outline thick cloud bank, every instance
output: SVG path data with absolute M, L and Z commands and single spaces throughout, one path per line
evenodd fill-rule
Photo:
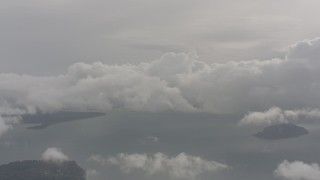
M 288 123 L 301 120 L 309 120 L 307 119 L 314 120 L 320 120 L 320 110 L 318 109 L 308 109 L 288 110 L 282 110 L 281 108 L 277 107 L 273 107 L 268 110 L 263 112 L 252 112 L 248 113 L 245 117 L 240 120 L 239 125 L 270 125 L 277 124 Z
M 320 107 L 320 39 L 302 41 L 289 47 L 286 59 L 257 60 L 234 62 L 230 62 L 223 64 L 208 64 L 199 60 L 195 53 L 167 53 L 160 58 L 149 63 L 143 63 L 136 65 L 127 64 L 121 65 L 110 65 L 97 62 L 92 64 L 78 63 L 71 66 L 65 74 L 51 77 L 42 77 L 14 74 L 0 74 L 0 114 L 2 118 L 9 112 L 13 115 L 20 114 L 10 112 L 18 109 L 22 112 L 34 111 L 49 112 L 63 110 L 88 111 L 104 111 L 116 109 L 138 111 L 161 111 L 168 110 L 194 112 L 198 111 L 214 113 L 233 113 L 263 110 L 275 106 L 287 109 L 311 107 L 316 108 Z M 2 120 L 0 126 L 3 133 L 10 125 Z M 9 107 L 6 112 L 1 110 L 5 107 Z
M 128 173 L 139 170 L 144 172 L 147 175 L 153 175 L 161 173 L 168 175 L 173 179 L 195 179 L 199 175 L 205 172 L 211 172 L 230 168 L 227 165 L 213 161 L 205 160 L 199 157 L 188 155 L 184 153 L 181 153 L 175 157 L 170 157 L 162 153 L 157 153 L 151 156 L 144 154 L 125 154 L 121 153 L 114 157 L 104 158 L 98 155 L 93 156 L 88 160 L 98 163 L 102 165 L 109 165 L 118 166 L 122 172 Z
M 285 160 L 280 164 L 279 164 L 277 169 L 274 171 L 274 175 L 282 179 L 289 180 L 318 180 L 320 176 L 320 169 L 319 165 L 315 163 L 309 164 L 299 161 L 289 162 Z
M 65 155 L 61 150 L 61 149 L 53 147 L 52 148 L 48 148 L 42 155 L 42 160 L 46 161 L 55 162 L 63 162 L 69 160 L 68 156 Z

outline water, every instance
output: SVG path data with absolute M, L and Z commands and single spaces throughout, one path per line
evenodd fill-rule
M 44 129 L 34 130 L 26 129 L 31 125 L 17 125 L 0 139 L 1 164 L 17 160 L 40 159 L 43 152 L 49 147 L 56 147 L 61 148 L 63 152 L 85 169 L 96 169 L 100 174 L 91 179 L 101 180 L 110 179 L 116 180 L 137 179 L 169 179 L 164 176 L 151 177 L 143 175 L 142 173 L 124 174 L 114 167 L 103 167 L 87 160 L 93 155 L 98 154 L 104 157 L 113 156 L 119 153 L 143 153 L 152 154 L 160 152 L 171 156 L 175 156 L 182 152 L 208 160 L 212 160 L 228 164 L 233 168 L 220 172 L 206 173 L 197 178 L 207 180 L 211 179 L 226 180 L 274 180 L 273 172 L 283 160 L 299 160 L 307 163 L 320 162 L 319 150 L 320 146 L 318 140 L 320 136 L 318 122 L 313 122 L 300 124 L 310 131 L 310 134 L 297 138 L 271 141 L 258 139 L 250 135 L 262 129 L 238 127 L 237 123 L 241 116 L 203 114 L 170 112 L 154 113 L 130 112 L 109 112 L 106 116 L 51 125 Z M 158 142 L 152 141 L 150 137 L 158 137 Z

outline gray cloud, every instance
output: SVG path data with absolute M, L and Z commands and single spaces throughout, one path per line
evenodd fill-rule
M 89 169 L 87 170 L 86 171 L 86 179 L 91 180 L 98 180 L 97 176 L 100 174 L 99 172 L 93 169 Z
M 155 136 L 149 135 L 149 136 L 142 138 L 138 139 L 138 142 L 142 144 L 157 143 L 159 143 L 160 139 L 159 138 Z
M 320 175 L 320 169 L 319 164 L 314 163 L 310 164 L 305 163 L 300 161 L 296 161 L 290 162 L 286 160 L 277 166 L 279 167 L 274 171 L 274 175 L 282 179 L 289 180 L 315 180 L 319 179 Z
M 174 50 L 178 52 L 197 50 L 205 62 L 224 62 L 232 60 L 262 59 L 277 54 L 277 49 L 301 39 L 317 36 L 320 28 L 319 24 L 313 20 L 317 15 L 318 0 L 284 0 L 280 1 L 276 0 L 254 2 L 250 0 L 232 1 L 204 0 L 200 2 L 192 0 L 178 0 L 172 1 L 166 0 L 158 1 L 140 0 L 133 2 L 129 0 L 118 1 L 114 0 L 105 1 L 95 0 L 48 0 L 44 1 L 32 0 L 27 2 L 20 0 L 0 1 L 0 9 L 2 13 L 0 20 L 2 27 L 0 31 L 0 46 L 1 72 L 13 72 L 31 74 L 55 74 L 63 72 L 64 68 L 80 61 L 91 63 L 95 61 L 103 61 L 107 64 L 124 63 L 128 62 L 134 64 L 153 59 L 158 56 L 165 50 Z
M 13 128 L 13 125 L 19 123 L 20 119 L 21 119 L 21 115 L 28 114 L 34 114 L 36 111 L 36 109 L 31 106 L 27 105 L 26 105 L 22 108 L 20 108 L 12 104 L 5 100 L 0 103 L 0 137 L 9 130 Z
M 3 117 L 0 116 L 0 137 L 9 130 L 12 129 L 12 124 L 13 124 L 17 121 L 15 120 L 11 120 L 7 118 Z
M 109 165 L 118 166 L 123 172 L 128 173 L 139 170 L 143 171 L 147 175 L 151 176 L 156 174 L 163 173 L 170 176 L 172 180 L 173 179 L 195 179 L 199 175 L 205 172 L 212 172 L 230 168 L 227 165 L 213 161 L 209 161 L 198 157 L 189 155 L 182 153 L 174 157 L 170 157 L 162 153 L 157 153 L 151 156 L 144 154 L 125 154 L 121 153 L 114 157 L 104 158 L 98 155 L 95 155 L 89 158 L 89 161 L 93 161 L 102 165 Z
M 1 111 L 1 116 L 6 114 L 17 115 L 38 111 L 43 112 L 50 112 L 62 110 L 87 111 L 99 111 L 103 112 L 116 109 L 134 111 L 162 111 L 169 110 L 189 112 L 232 113 L 243 113 L 249 111 L 260 111 L 275 106 L 285 109 L 302 109 L 306 107 L 315 108 L 320 107 L 320 75 L 318 62 L 320 43 L 319 39 L 301 41 L 288 48 L 288 53 L 285 59 L 274 59 L 263 61 L 256 60 L 236 62 L 230 62 L 222 64 L 215 63 L 211 64 L 200 61 L 196 53 L 167 53 L 156 60 L 135 65 L 130 64 L 116 65 L 109 65 L 98 62 L 90 64 L 82 63 L 77 63 L 69 67 L 67 73 L 57 76 L 37 76 L 13 74 L 0 74 L 0 109 L 7 109 Z

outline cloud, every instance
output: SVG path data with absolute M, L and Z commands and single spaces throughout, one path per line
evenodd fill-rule
M 65 66 L 81 60 L 88 62 L 103 58 L 109 63 L 119 63 L 122 59 L 135 63 L 160 55 L 149 48 L 153 48 L 163 51 L 172 49 L 164 46 L 173 44 L 173 49 L 178 48 L 178 52 L 197 49 L 205 59 L 211 62 L 259 58 L 274 57 L 274 50 L 297 40 L 317 34 L 320 26 L 312 20 L 317 12 L 318 1 L 310 0 L 306 3 L 274 0 L 254 3 L 248 0 L 237 1 L 227 0 L 222 2 L 217 0 L 203 0 L 201 4 L 191 0 L 185 0 L 153 2 L 142 0 L 138 3 L 126 0 L 120 2 L 115 0 L 105 1 L 96 0 L 86 1 L 64 0 L 49 0 L 43 1 L 31 0 L 27 3 L 20 0 L 11 0 L 10 2 L 0 1 L 0 10 L 6 14 L 0 18 L 2 26 L 7 27 L 1 29 L 0 55 L 2 60 L 0 72 L 28 72 L 36 74 L 50 74 L 63 71 Z M 142 44 L 149 44 L 144 48 L 138 49 L 127 46 Z M 24 27 L 24 32 L 19 31 L 17 27 Z M 273 7 L 291 7 L 289 8 L 275 8 Z
M 300 161 L 296 161 L 290 162 L 286 160 L 277 166 L 279 167 L 274 171 L 274 175 L 282 179 L 289 180 L 318 180 L 320 176 L 320 169 L 319 164 L 314 163 L 310 164 L 306 164 L 306 163 Z
M 149 136 L 138 139 L 138 142 L 142 144 L 155 143 L 159 143 L 160 139 L 159 138 L 155 136 L 149 135 Z
M 173 179 L 195 179 L 199 175 L 205 172 L 212 172 L 230 168 L 227 165 L 213 161 L 209 161 L 198 157 L 189 155 L 182 153 L 174 157 L 170 157 L 162 153 L 157 153 L 151 156 L 144 154 L 125 154 L 121 153 L 116 156 L 112 157 L 104 158 L 99 155 L 95 155 L 89 158 L 89 160 L 98 163 L 102 165 L 111 165 L 119 167 L 122 172 L 128 173 L 139 170 L 150 176 L 161 173 L 168 175 Z
M 4 74 L 0 75 L 1 85 L 0 93 L 2 90 L 6 93 L 3 98 L 9 102 L 14 106 L 22 107 L 31 106 L 39 111 L 48 112 L 64 109 L 82 111 L 90 110 L 101 111 L 105 111 L 115 109 L 120 109 L 140 111 L 158 111 L 167 110 L 192 111 L 194 108 L 183 98 L 179 89 L 175 87 L 169 87 L 166 82 L 157 77 L 149 76 L 143 73 L 140 66 L 126 65 L 119 66 L 115 65 L 110 66 L 100 63 L 88 64 L 78 63 L 70 67 L 67 74 L 55 77 L 46 77 L 22 76 L 14 74 Z
M 0 116 L 0 137 L 10 129 L 12 128 L 12 125 L 5 120 L 6 119 Z
M 100 173 L 97 171 L 93 169 L 90 169 L 86 170 L 86 179 L 89 180 L 95 180 L 100 179 L 98 177 Z
M 280 108 L 276 107 L 274 107 L 264 112 L 251 112 L 241 119 L 239 123 L 241 125 L 256 124 L 261 125 L 259 124 L 264 124 L 269 125 L 279 123 L 288 123 L 288 121 L 284 116 L 283 112 Z
M 69 158 L 63 153 L 62 153 L 61 149 L 53 147 L 49 148 L 42 154 L 42 160 L 52 162 L 59 162 L 57 163 L 63 162 L 69 160 Z
M 145 140 L 148 141 L 155 143 L 158 143 L 159 142 L 159 138 L 155 136 L 147 136 Z
M 231 62 L 220 64 L 216 63 L 210 64 L 200 61 L 196 53 L 166 53 L 158 59 L 150 62 L 136 64 L 110 65 L 99 62 L 90 64 L 82 63 L 77 63 L 69 67 L 67 73 L 57 76 L 37 76 L 13 74 L 0 74 L 0 117 L 5 114 L 20 115 L 24 113 L 51 112 L 63 110 L 84 111 L 107 111 L 115 109 L 133 111 L 149 111 L 149 112 L 170 110 L 188 112 L 231 113 L 242 113 L 250 111 L 261 111 L 276 106 L 286 109 L 301 109 L 306 107 L 315 108 L 320 107 L 320 65 L 319 61 L 320 39 L 305 40 L 289 46 L 287 55 L 285 59 L 258 60 Z M 17 113 L 17 109 L 23 111 Z
M 22 109 L 21 108 L 15 107 L 11 107 L 6 101 L 2 101 L 1 103 L 0 101 L 0 137 L 9 130 L 13 128 L 13 125 L 19 123 L 20 119 L 21 119 L 21 115 L 26 114 L 31 114 L 35 113 L 35 109 L 29 106 L 25 106 L 27 107 Z
M 245 126 L 246 125 L 268 125 L 277 124 L 288 123 L 296 121 L 309 119 L 310 120 L 320 120 L 320 110 L 318 109 L 309 109 L 285 110 L 280 109 L 282 108 L 277 107 L 273 107 L 268 110 L 263 112 L 249 112 L 245 117 L 240 120 L 239 125 Z

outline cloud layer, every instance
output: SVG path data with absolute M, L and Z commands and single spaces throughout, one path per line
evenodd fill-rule
M 125 154 L 121 153 L 114 157 L 104 158 L 98 155 L 93 156 L 88 160 L 98 163 L 102 165 L 111 165 L 119 167 L 122 172 L 128 173 L 139 170 L 144 172 L 147 175 L 153 175 L 161 173 L 168 175 L 173 179 L 195 179 L 199 175 L 205 172 L 212 172 L 229 168 L 227 165 L 213 161 L 205 160 L 199 157 L 189 155 L 182 153 L 174 157 L 170 157 L 162 153 L 157 153 L 151 156 L 144 154 Z
M 140 0 L 136 2 L 129 0 L 118 1 L 114 0 L 103 1 L 99 0 L 48 0 L 44 1 L 34 0 L 29 0 L 27 4 L 24 0 L 12 0 L 8 1 L 0 1 L 0 9 L 4 14 L 0 19 L 0 23 L 4 28 L 0 28 L 0 57 L 1 61 L 0 72 L 20 72 L 36 74 L 53 74 L 64 71 L 65 67 L 80 61 L 90 62 L 102 59 L 108 64 L 112 63 L 127 62 L 136 63 L 152 59 L 168 51 L 188 52 L 196 49 L 206 62 L 224 62 L 232 60 L 267 59 L 280 56 L 277 50 L 291 43 L 307 37 L 312 37 L 318 34 L 320 27 L 320 23 L 314 21 L 314 17 L 318 17 L 317 7 L 320 3 L 316 0 L 281 0 L 258 1 L 254 3 L 250 0 L 235 1 L 231 0 L 204 0 L 200 2 L 192 0 L 164 0 L 160 1 Z M 20 32 L 20 28 L 25 30 Z
M 288 123 L 301 120 L 320 120 L 320 110 L 318 109 L 307 109 L 287 110 L 282 110 L 281 108 L 277 107 L 273 107 L 268 110 L 263 112 L 249 112 L 245 117 L 240 120 L 239 125 L 268 125 L 277 124 Z
M 286 160 L 277 166 L 279 167 L 274 171 L 274 175 L 285 180 L 318 180 L 320 176 L 320 169 L 319 164 L 314 163 L 310 164 L 306 164 L 306 163 L 300 161 L 296 161 L 290 162 Z
M 320 39 L 305 40 L 293 45 L 288 48 L 288 53 L 285 59 L 258 60 L 234 62 L 230 62 L 223 64 L 210 64 L 200 61 L 195 53 L 167 53 L 160 58 L 151 62 L 134 65 L 129 64 L 117 65 L 109 65 L 98 62 L 93 64 L 77 63 L 71 66 L 66 73 L 58 76 L 44 77 L 14 74 L 0 74 L 0 114 L 3 118 L 5 114 L 20 115 L 24 113 L 45 112 L 50 112 L 62 110 L 87 111 L 106 111 L 116 109 L 134 111 L 162 111 L 169 110 L 191 112 L 229 113 L 241 113 L 267 109 L 276 106 L 287 109 L 308 107 L 315 108 L 320 107 L 320 65 L 319 61 L 320 53 Z M 4 129 L 8 129 L 3 125 Z
M 65 155 L 61 150 L 61 149 L 53 147 L 49 148 L 42 154 L 42 160 L 52 162 L 56 162 L 58 163 L 63 162 L 69 160 L 68 156 Z

